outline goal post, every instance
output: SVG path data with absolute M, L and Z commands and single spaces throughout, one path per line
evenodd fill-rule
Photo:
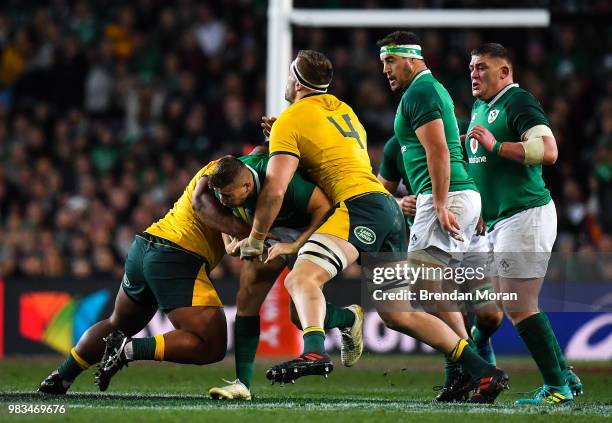
M 284 90 L 292 53 L 292 25 L 311 27 L 374 27 L 423 28 L 430 27 L 445 28 L 452 27 L 456 28 L 527 27 L 546 27 L 550 25 L 550 12 L 546 9 L 429 9 L 293 9 L 293 0 L 269 0 L 268 13 L 266 94 L 266 115 L 278 116 L 288 104 L 284 99 Z

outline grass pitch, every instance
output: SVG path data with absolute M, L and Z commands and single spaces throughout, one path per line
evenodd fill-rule
M 0 421 L 41 421 L 63 419 L 70 421 L 127 421 L 131 422 L 220 421 L 269 422 L 277 421 L 310 422 L 314 419 L 333 419 L 334 423 L 349 422 L 396 422 L 411 418 L 421 422 L 436 422 L 445 420 L 477 422 L 506 421 L 535 422 L 552 420 L 556 422 L 609 421 L 612 416 L 612 362 L 576 362 L 576 370 L 585 385 L 585 395 L 578 398 L 574 405 L 558 408 L 513 406 L 513 400 L 524 397 L 542 383 L 535 367 L 529 359 L 501 358 L 499 363 L 510 375 L 511 389 L 503 393 L 493 406 L 449 405 L 434 403 L 432 387 L 442 382 L 442 357 L 364 356 L 355 368 L 342 368 L 338 358 L 334 361 L 337 366 L 330 378 L 308 377 L 299 380 L 293 385 L 270 385 L 264 378 L 265 363 L 257 367 L 252 392 L 255 398 L 249 402 L 221 402 L 208 399 L 206 394 L 210 387 L 223 384 L 222 378 L 234 379 L 232 357 L 217 365 L 199 367 L 152 363 L 134 363 L 116 375 L 106 393 L 99 393 L 93 382 L 93 369 L 85 373 L 74 383 L 67 397 L 42 397 L 35 394 L 37 384 L 56 367 L 62 359 L 8 359 L 0 362 Z M 9 414 L 8 404 L 65 404 L 67 411 L 62 415 Z

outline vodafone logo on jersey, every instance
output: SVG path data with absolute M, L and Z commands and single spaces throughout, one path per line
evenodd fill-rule
M 478 142 L 475 138 L 471 138 L 470 141 L 470 149 L 472 153 L 472 154 L 476 154 L 476 153 L 478 149 Z

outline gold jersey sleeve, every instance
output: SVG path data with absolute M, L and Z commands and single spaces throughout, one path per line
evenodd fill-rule
M 270 155 L 283 154 L 292 155 L 300 159 L 300 169 L 310 180 L 323 189 L 334 204 L 354 196 L 369 192 L 387 192 L 373 173 L 367 150 L 367 139 L 365 130 L 350 106 L 329 94 L 323 94 L 303 98 L 288 107 L 279 117 L 273 125 L 270 137 Z
M 183 193 L 170 211 L 161 219 L 149 226 L 146 230 L 150 234 L 161 237 L 201 256 L 207 260 L 211 270 L 219 263 L 225 253 L 225 249 L 220 232 L 212 229 L 205 225 L 198 217 L 192 207 L 192 197 L 197 183 L 200 178 L 211 173 L 217 161 L 213 161 L 201 169 L 191 180 Z

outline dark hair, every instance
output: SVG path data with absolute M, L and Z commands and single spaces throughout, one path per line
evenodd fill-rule
M 237 180 L 245 166 L 241 161 L 231 155 L 227 155 L 219 159 L 215 167 L 209 177 L 208 183 L 210 188 L 215 189 L 221 189 L 231 184 Z
M 418 36 L 412 32 L 402 31 L 396 31 L 389 34 L 377 41 L 377 46 L 382 47 L 388 45 L 393 45 L 420 44 L 420 40 Z
M 476 48 L 471 51 L 471 55 L 487 56 L 504 59 L 511 65 L 513 64 L 508 51 L 505 47 L 498 43 L 485 43 Z
M 306 81 L 316 85 L 323 85 L 328 84 L 331 82 L 333 75 L 333 67 L 331 62 L 323 53 L 311 50 L 301 50 L 298 52 L 297 59 L 298 59 L 296 64 L 299 72 Z

